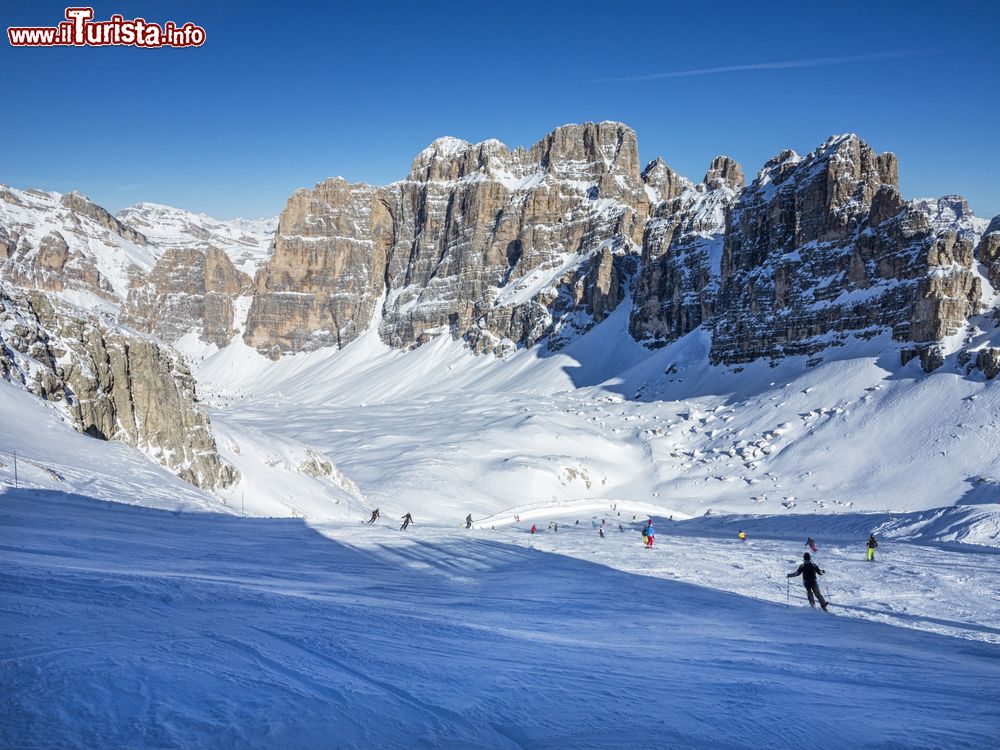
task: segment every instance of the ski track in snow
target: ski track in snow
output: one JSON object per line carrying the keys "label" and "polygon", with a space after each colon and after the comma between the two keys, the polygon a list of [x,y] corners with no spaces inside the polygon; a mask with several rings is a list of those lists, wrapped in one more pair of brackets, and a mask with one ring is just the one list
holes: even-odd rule
{"label": "ski track in snow", "polygon": [[[844,582],[851,554],[834,549],[817,555],[829,572],[835,615],[809,610],[797,597],[787,609],[779,579],[799,555],[794,542],[752,540],[747,546],[691,522],[658,521],[657,549],[643,551],[634,530],[600,539],[587,523],[531,536],[516,525],[481,531],[416,526],[401,534],[391,522],[335,524],[152,510],[48,491],[10,489],[0,496],[0,682],[0,747],[140,747],[297,748],[432,747],[472,748],[793,747],[816,743],[833,747],[987,748],[1000,730],[1000,664],[996,645],[841,616],[860,606],[892,610],[891,566],[904,566],[930,548],[894,544],[883,560],[853,573],[880,579],[858,605]],[[926,565],[969,576],[996,557],[938,548]],[[702,569],[706,586],[675,580]],[[714,590],[724,576],[733,590],[759,599]]]}

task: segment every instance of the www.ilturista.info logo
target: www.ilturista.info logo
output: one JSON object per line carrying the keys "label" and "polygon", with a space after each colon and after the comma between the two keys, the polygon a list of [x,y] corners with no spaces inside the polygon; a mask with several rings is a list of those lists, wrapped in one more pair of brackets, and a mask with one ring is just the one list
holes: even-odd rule
{"label": "www.ilturista.info logo", "polygon": [[134,46],[148,48],[171,47],[195,47],[204,44],[206,36],[204,28],[188,22],[180,26],[169,20],[162,25],[139,18],[127,20],[119,14],[112,15],[109,21],[93,22],[94,10],[90,7],[69,7],[65,9],[65,20],[53,27],[8,27],[7,34],[11,45],[32,47],[45,46]]}

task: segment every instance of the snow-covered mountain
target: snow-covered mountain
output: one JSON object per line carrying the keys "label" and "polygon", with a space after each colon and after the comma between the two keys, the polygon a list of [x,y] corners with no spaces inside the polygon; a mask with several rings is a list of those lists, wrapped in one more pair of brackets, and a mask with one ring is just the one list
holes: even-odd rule
{"label": "snow-covered mountain", "polygon": [[260,265],[270,254],[277,225],[277,218],[219,220],[201,213],[192,212],[156,203],[141,202],[118,211],[116,218],[123,223],[143,233],[150,242],[164,248],[200,248],[212,246],[226,253],[238,270],[252,277]]}
{"label": "snow-covered mountain", "polygon": [[150,271],[160,253],[141,233],[121,223],[104,210],[77,193],[62,194],[35,190],[22,190],[0,185],[0,272],[4,281],[24,287],[53,292],[67,301],[112,312],[126,299],[132,281]]}
{"label": "snow-covered mountain", "polygon": [[[994,573],[1000,541],[1000,216],[987,224],[955,196],[907,201],[898,194],[895,157],[876,154],[854,135],[834,136],[805,157],[783,151],[746,187],[741,165],[719,156],[696,184],[657,159],[640,171],[634,132],[616,122],[561,127],[529,149],[440,138],[418,156],[407,179],[384,188],[329,180],[291,196],[270,247],[269,225],[220,221],[152,204],[138,204],[115,217],[82,197],[0,188],[0,486],[4,669],[0,746],[462,747],[800,747],[813,741],[832,746],[987,747],[998,734],[1000,580]],[[813,538],[831,614],[810,613],[795,569]],[[638,544],[646,518],[658,529],[654,550]],[[877,563],[863,561],[869,533],[879,537]]]}
{"label": "snow-covered mountain", "polygon": [[[718,156],[698,184],[677,174],[660,158],[640,170],[635,133],[618,122],[559,127],[529,149],[440,138],[417,156],[406,180],[380,188],[333,179],[293,194],[277,225],[273,250],[252,278],[236,266],[265,256],[270,223],[226,222],[153,204],[139,204],[112,217],[84,199],[6,190],[4,226],[9,280],[18,287],[69,284],[66,267],[36,261],[45,237],[56,231],[96,266],[124,269],[106,296],[105,319],[158,338],[188,355],[201,393],[209,396],[216,420],[233,430],[262,428],[276,440],[290,439],[326,456],[377,503],[409,496],[426,516],[443,519],[480,494],[487,512],[547,497],[566,502],[597,497],[674,497],[669,507],[691,516],[712,509],[734,512],[925,510],[979,497],[1000,475],[989,439],[993,383],[1000,366],[995,269],[1000,237],[957,196],[908,202],[898,194],[895,156],[876,153],[855,135],[833,136],[804,158],[788,150],[771,159],[748,187],[738,163]],[[829,467],[828,456],[854,453],[861,444],[874,456],[885,442],[901,451],[893,460],[844,472]],[[961,449],[915,439],[933,430],[947,444],[952,415],[966,407]],[[989,524],[970,511],[969,537],[989,537]],[[506,406],[458,417],[467,401]],[[920,405],[927,388],[942,393],[935,411]],[[373,451],[387,436],[400,453]]]}

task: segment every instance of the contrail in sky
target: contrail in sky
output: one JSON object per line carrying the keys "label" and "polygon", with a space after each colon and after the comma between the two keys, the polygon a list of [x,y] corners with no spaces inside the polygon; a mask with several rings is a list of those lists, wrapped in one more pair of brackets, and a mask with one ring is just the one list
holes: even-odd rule
{"label": "contrail in sky", "polygon": [[912,51],[895,51],[843,57],[824,57],[772,62],[743,64],[647,74],[643,75],[594,79],[592,83],[627,82],[709,75],[731,72],[812,67],[840,65],[866,61],[896,59],[913,56],[920,53]]}

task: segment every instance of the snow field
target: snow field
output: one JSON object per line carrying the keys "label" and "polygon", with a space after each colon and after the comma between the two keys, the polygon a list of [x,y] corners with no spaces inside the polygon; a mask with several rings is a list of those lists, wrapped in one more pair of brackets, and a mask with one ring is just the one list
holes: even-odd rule
{"label": "snow field", "polygon": [[[381,524],[322,524],[313,529],[299,519],[241,518],[223,514],[168,512],[104,502],[61,492],[9,489],[0,496],[0,681],[0,747],[137,747],[302,748],[425,747],[480,748],[783,747],[814,745],[863,747],[986,748],[1000,729],[1000,670],[994,645],[745,598],[703,586],[630,573],[542,548],[558,535],[531,538],[511,527],[502,532],[412,528],[404,534]],[[559,532],[558,541],[581,550],[597,546],[597,535]]]}

